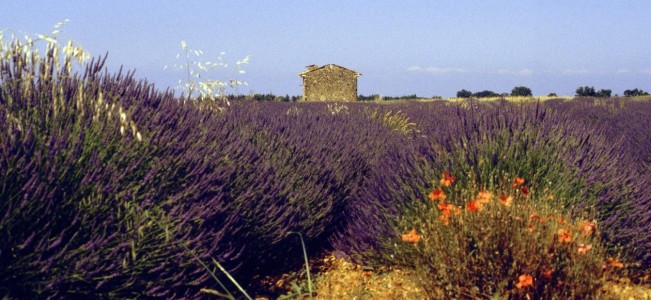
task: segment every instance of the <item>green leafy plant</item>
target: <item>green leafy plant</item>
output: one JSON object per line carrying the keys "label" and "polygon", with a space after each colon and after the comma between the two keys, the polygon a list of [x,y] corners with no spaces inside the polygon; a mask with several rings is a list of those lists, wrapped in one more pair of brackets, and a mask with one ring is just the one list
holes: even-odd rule
{"label": "green leafy plant", "polygon": [[414,202],[402,219],[402,229],[401,242],[395,245],[395,260],[404,265],[415,268],[427,293],[435,297],[468,297],[472,298],[507,297],[511,299],[542,298],[546,299],[593,298],[602,284],[604,270],[608,268],[618,268],[620,263],[614,259],[606,260],[606,252],[600,241],[596,223],[587,219],[572,218],[569,214],[550,205],[551,194],[540,193],[533,196],[524,178],[516,177],[511,183],[507,178],[485,190],[454,185],[457,178],[445,172],[440,181],[435,181],[428,200]]}

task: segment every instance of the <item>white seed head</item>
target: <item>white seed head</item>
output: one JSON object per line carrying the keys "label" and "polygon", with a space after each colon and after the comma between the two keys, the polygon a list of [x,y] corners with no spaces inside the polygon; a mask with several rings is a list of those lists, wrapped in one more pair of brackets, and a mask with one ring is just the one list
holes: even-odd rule
{"label": "white seed head", "polygon": [[100,105],[101,106],[103,102],[104,98],[103,100],[103,94],[101,90],[101,88],[98,93],[98,105]]}

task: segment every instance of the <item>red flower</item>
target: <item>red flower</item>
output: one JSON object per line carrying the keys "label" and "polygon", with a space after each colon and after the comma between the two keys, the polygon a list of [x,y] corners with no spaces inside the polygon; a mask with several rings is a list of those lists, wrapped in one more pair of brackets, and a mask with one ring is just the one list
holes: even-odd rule
{"label": "red flower", "polygon": [[442,175],[442,177],[440,181],[441,186],[445,187],[449,187],[453,185],[456,179],[456,177],[451,175],[448,171],[445,171]]}
{"label": "red flower", "polygon": [[475,199],[472,199],[467,205],[467,210],[472,211],[478,211],[478,212],[483,210],[483,207],[480,201]]}
{"label": "red flower", "polygon": [[596,229],[596,224],[592,222],[588,221],[584,221],[586,222],[583,222],[580,228],[580,229],[584,236],[590,236]]}
{"label": "red flower", "polygon": [[552,275],[554,270],[550,268],[551,269],[548,269],[542,272],[544,273],[542,274],[545,279],[551,280],[553,277]]}
{"label": "red flower", "polygon": [[522,288],[530,286],[534,285],[533,284],[533,278],[531,275],[527,274],[523,274],[518,277],[518,281],[519,281],[516,285],[517,288]]}
{"label": "red flower", "polygon": [[409,243],[416,244],[421,238],[421,236],[417,234],[415,229],[413,229],[407,234],[402,234],[402,241]]}
{"label": "red flower", "polygon": [[521,185],[524,184],[525,180],[523,178],[517,177],[516,177],[512,185],[512,188],[516,188]]}
{"label": "red flower", "polygon": [[438,206],[438,209],[444,214],[449,215],[451,211],[451,205],[446,203],[442,201],[440,201],[437,206]]}
{"label": "red flower", "polygon": [[530,215],[530,220],[533,221],[537,221],[539,223],[543,223],[542,218],[535,212]]}
{"label": "red flower", "polygon": [[624,264],[620,261],[617,259],[615,259],[611,257],[609,258],[608,259],[608,265],[604,264],[604,268],[606,268],[609,266],[615,268],[623,268],[624,266]]}
{"label": "red flower", "polygon": [[442,189],[438,188],[436,189],[435,189],[430,193],[429,198],[432,201],[441,200],[439,201],[444,201],[447,197],[447,196]]}
{"label": "red flower", "polygon": [[564,243],[569,243],[572,241],[572,237],[570,233],[564,229],[559,229],[557,233],[558,238],[559,242]]}
{"label": "red flower", "polygon": [[522,194],[526,197],[527,196],[529,195],[529,190],[527,186],[523,186],[521,189]]}
{"label": "red flower", "polygon": [[588,251],[592,249],[592,245],[578,244],[578,253],[580,254],[584,254],[588,252]]}
{"label": "red flower", "polygon": [[566,220],[565,219],[563,216],[559,216],[558,220],[559,224],[564,225],[566,224]]}
{"label": "red flower", "polygon": [[489,203],[492,198],[493,198],[493,194],[487,191],[483,190],[481,191],[480,191],[477,197],[480,202],[484,204]]}
{"label": "red flower", "polygon": [[511,206],[513,201],[513,197],[509,196],[505,194],[502,194],[498,196],[498,199],[501,204],[507,207]]}
{"label": "red flower", "polygon": [[449,213],[447,214],[443,214],[439,216],[439,220],[441,221],[443,225],[449,225]]}

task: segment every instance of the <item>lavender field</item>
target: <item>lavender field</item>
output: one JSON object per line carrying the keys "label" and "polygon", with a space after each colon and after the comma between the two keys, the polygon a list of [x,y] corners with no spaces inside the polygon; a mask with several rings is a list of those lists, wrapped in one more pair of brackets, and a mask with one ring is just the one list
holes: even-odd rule
{"label": "lavender field", "polygon": [[[236,290],[221,272],[209,272],[216,261],[249,290],[259,289],[256,278],[300,269],[303,258],[296,232],[302,233],[310,258],[334,250],[351,260],[367,266],[405,264],[395,246],[412,226],[402,216],[413,213],[414,203],[425,202],[444,171],[454,176],[455,185],[474,194],[485,189],[498,191],[504,182],[523,177],[526,181],[528,201],[546,201],[560,213],[596,223],[603,257],[616,257],[627,263],[629,272],[643,274],[651,262],[651,106],[650,100],[617,98],[513,102],[440,101],[385,104],[367,103],[285,103],[236,101],[226,105],[220,102],[181,100],[170,91],[161,91],[130,73],[107,74],[99,57],[78,74],[56,67],[52,55],[32,64],[26,54],[2,58],[0,65],[0,261],[0,297],[5,298],[206,298],[206,290]],[[529,295],[545,296],[549,289],[541,279]],[[571,297],[579,296],[569,286],[550,290]],[[563,265],[554,270],[559,277],[569,276],[570,266]],[[462,208],[472,195],[448,200]],[[514,254],[504,258],[526,265]],[[517,291],[505,294],[515,298],[527,295]],[[486,293],[493,293],[497,287],[486,287]],[[504,290],[518,290],[512,283]]]}

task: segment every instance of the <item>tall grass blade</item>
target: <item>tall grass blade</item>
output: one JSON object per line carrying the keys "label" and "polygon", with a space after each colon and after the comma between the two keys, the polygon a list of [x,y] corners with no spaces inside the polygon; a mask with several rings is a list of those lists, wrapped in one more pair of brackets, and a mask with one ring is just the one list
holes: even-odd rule
{"label": "tall grass blade", "polygon": [[310,273],[308,258],[307,254],[306,249],[302,235],[300,232],[293,232],[291,231],[287,233],[289,234],[296,234],[299,236],[301,243],[304,257],[307,276],[308,283],[308,287],[310,298],[311,299],[313,299],[313,291]]}

